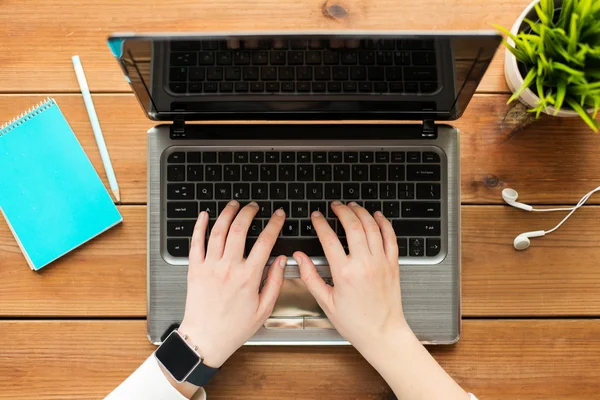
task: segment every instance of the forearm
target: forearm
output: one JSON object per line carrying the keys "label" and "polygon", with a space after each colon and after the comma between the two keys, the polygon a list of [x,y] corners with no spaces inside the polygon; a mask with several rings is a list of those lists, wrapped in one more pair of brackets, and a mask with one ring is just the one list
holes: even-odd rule
{"label": "forearm", "polygon": [[388,383],[398,398],[409,400],[468,400],[470,397],[444,370],[435,360],[418,340],[408,327],[390,334],[381,340],[376,340],[358,349],[363,355]]}

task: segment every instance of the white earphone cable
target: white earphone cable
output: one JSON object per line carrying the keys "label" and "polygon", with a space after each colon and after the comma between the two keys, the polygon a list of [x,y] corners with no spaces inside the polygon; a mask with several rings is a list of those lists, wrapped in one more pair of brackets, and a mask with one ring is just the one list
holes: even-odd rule
{"label": "white earphone cable", "polygon": [[[549,230],[544,233],[548,234],[553,232],[557,230],[575,211],[586,203],[593,194],[600,191],[600,187],[597,187],[597,188],[593,190],[588,193],[571,209],[561,209],[564,210],[570,210],[569,214],[567,214],[565,218],[556,226],[550,230]],[[533,210],[536,211],[551,211],[552,209],[548,209],[546,210]],[[553,209],[555,210],[562,210],[560,209]]]}

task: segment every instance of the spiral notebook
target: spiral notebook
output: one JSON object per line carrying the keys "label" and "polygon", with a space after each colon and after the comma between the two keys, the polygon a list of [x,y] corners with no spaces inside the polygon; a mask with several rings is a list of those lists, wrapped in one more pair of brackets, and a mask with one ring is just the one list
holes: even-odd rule
{"label": "spiral notebook", "polygon": [[123,220],[109,194],[54,99],[48,99],[0,128],[0,208],[31,269],[38,270],[119,223]]}

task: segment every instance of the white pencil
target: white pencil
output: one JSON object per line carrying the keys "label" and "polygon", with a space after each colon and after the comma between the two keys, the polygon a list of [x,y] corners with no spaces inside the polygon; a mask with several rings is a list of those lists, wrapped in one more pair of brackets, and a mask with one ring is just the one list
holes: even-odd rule
{"label": "white pencil", "polygon": [[118,204],[121,203],[119,189],[114,171],[101,129],[100,124],[95,109],[81,62],[79,56],[75,55],[72,59],[78,81],[83,97],[95,137],[111,189]]}

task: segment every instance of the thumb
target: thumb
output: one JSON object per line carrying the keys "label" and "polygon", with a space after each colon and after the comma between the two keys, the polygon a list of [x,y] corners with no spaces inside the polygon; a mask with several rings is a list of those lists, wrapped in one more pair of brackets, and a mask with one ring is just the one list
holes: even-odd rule
{"label": "thumb", "polygon": [[304,253],[298,251],[293,254],[293,257],[298,264],[301,278],[309,291],[320,305],[323,310],[328,310],[333,288],[326,283],[317,271],[315,266],[311,259]]}
{"label": "thumb", "polygon": [[268,317],[271,313],[277,300],[279,293],[284,281],[284,272],[287,261],[287,257],[283,256],[278,256],[270,266],[266,279],[259,298],[259,313]]}

